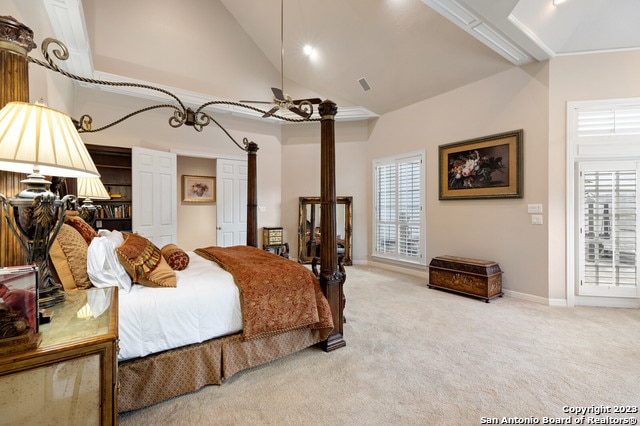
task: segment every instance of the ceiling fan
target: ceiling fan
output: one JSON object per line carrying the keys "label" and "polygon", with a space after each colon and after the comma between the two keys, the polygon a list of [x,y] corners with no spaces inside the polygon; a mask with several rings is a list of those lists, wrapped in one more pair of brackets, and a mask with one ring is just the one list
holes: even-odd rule
{"label": "ceiling fan", "polygon": [[241,100],[240,102],[248,103],[275,104],[270,110],[264,113],[262,117],[267,117],[271,116],[281,109],[286,109],[304,118],[309,118],[313,112],[313,104],[317,104],[321,103],[321,98],[316,98],[298,99],[294,100],[288,95],[283,92],[284,84],[284,56],[283,15],[283,4],[284,0],[281,0],[281,53],[280,57],[281,61],[281,88],[272,87],[273,98],[272,101],[259,101]]}

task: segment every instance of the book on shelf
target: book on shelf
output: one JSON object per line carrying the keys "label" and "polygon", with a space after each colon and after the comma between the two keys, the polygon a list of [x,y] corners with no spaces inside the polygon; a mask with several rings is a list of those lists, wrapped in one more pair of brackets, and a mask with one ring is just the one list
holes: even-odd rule
{"label": "book on shelf", "polygon": [[100,219],[125,219],[131,217],[131,204],[124,204],[122,205],[103,205],[100,211]]}

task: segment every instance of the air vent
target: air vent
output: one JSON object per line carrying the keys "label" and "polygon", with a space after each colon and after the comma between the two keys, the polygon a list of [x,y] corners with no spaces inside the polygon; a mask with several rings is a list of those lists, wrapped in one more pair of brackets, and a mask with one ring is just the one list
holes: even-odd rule
{"label": "air vent", "polygon": [[371,87],[364,77],[358,80],[359,83],[365,92],[371,90]]}

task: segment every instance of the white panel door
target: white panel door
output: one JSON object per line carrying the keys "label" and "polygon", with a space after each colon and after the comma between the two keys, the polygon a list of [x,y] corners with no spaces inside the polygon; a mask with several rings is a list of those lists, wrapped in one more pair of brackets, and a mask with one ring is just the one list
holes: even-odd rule
{"label": "white panel door", "polygon": [[246,245],[247,207],[247,179],[248,169],[246,160],[221,159],[217,159],[216,185],[217,197],[216,203],[217,209],[217,245],[223,247],[238,245]]}
{"label": "white panel door", "polygon": [[175,153],[132,147],[132,230],[149,239],[160,248],[169,243],[175,243],[177,239],[177,165]]}

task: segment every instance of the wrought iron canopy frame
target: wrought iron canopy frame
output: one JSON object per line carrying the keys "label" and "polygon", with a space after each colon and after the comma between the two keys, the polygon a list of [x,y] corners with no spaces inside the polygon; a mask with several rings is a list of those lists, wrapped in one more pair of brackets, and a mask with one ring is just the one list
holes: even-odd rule
{"label": "wrought iron canopy frame", "polygon": [[[190,126],[199,132],[205,127],[212,123],[218,126],[234,144],[244,151],[248,151],[248,142],[245,137],[241,146],[231,135],[205,108],[216,105],[226,105],[239,107],[266,114],[265,110],[240,102],[224,100],[217,100],[205,102],[195,109],[186,106],[180,98],[168,90],[147,84],[127,82],[119,82],[100,80],[76,75],[66,71],[56,64],[48,50],[50,50],[57,60],[62,61],[69,59],[69,52],[65,44],[54,38],[48,37],[41,43],[41,51],[45,61],[27,55],[28,61],[63,75],[77,81],[98,85],[140,88],[161,93],[172,99],[176,103],[157,104],[134,111],[108,124],[93,129],[93,118],[87,114],[82,115],[79,120],[73,120],[79,133],[92,133],[107,129],[143,112],[163,108],[173,109],[173,114],[168,121],[171,127],[177,128],[183,125]],[[298,107],[305,113],[307,117],[295,118],[286,117],[275,113],[269,115],[280,120],[292,122],[306,122],[321,121],[321,118],[311,118],[314,111],[312,103],[305,102]]]}

